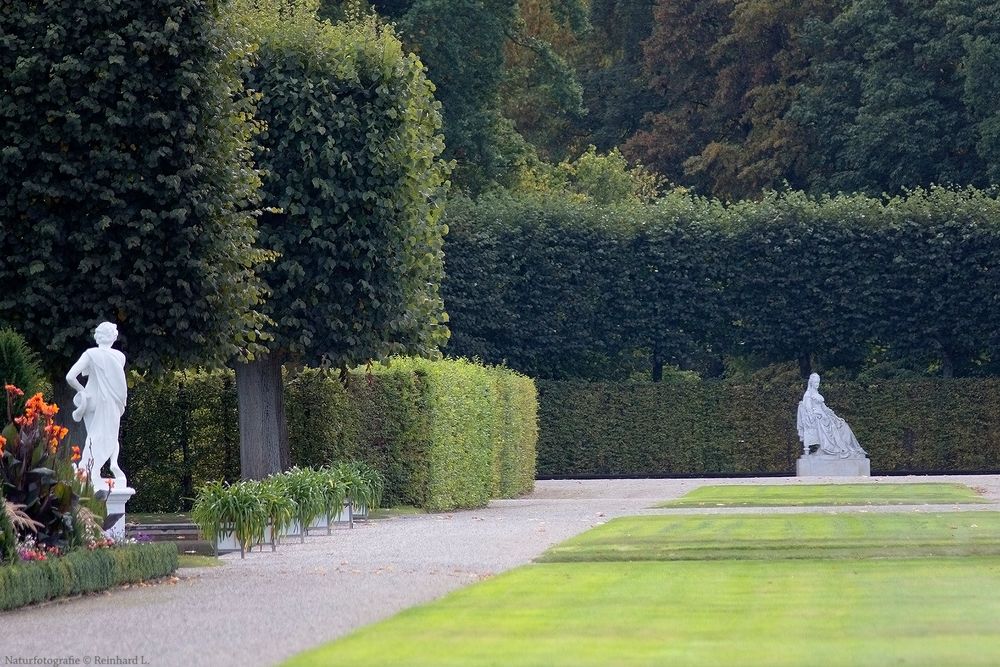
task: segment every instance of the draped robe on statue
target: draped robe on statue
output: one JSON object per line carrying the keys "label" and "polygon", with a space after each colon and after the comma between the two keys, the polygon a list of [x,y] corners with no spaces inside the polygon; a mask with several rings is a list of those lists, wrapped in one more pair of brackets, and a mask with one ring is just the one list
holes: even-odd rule
{"label": "draped robe on statue", "polygon": [[98,476],[104,463],[111,461],[116,478],[122,477],[117,469],[117,457],[119,446],[119,432],[120,420],[125,408],[127,395],[127,385],[124,371],[125,355],[109,346],[87,349],[73,368],[88,378],[83,392],[78,393],[73,402],[77,407],[73,414],[74,421],[84,420],[87,434],[86,442],[81,455],[80,467],[86,468],[92,465],[92,475]]}
{"label": "draped robe on statue", "polygon": [[826,405],[823,397],[816,389],[809,387],[798,405],[797,420],[798,433],[806,450],[813,445],[819,445],[819,454],[839,458],[864,458],[868,455],[861,447],[852,430],[845,420],[839,417]]}

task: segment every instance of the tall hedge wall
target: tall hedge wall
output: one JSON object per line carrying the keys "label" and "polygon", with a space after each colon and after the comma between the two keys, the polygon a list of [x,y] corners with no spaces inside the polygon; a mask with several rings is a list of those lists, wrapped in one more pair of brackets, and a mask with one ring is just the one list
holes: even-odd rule
{"label": "tall hedge wall", "polygon": [[[462,360],[435,361],[395,359],[390,366],[352,373],[346,386],[334,375],[311,368],[287,374],[285,399],[293,464],[315,466],[349,458],[368,461],[387,477],[387,504],[413,504],[433,511],[485,505],[491,498],[516,496],[532,490],[535,476],[535,449],[538,436],[536,391],[532,380],[502,367],[487,367]],[[189,372],[174,374],[161,381],[137,383],[131,390],[123,424],[121,462],[138,492],[130,507],[136,511],[172,511],[187,507],[198,485],[210,480],[239,478],[239,448],[235,393],[232,376],[225,372]]]}
{"label": "tall hedge wall", "polygon": [[[538,469],[539,477],[699,475],[704,474],[792,474],[801,449],[796,430],[796,408],[805,384],[736,385],[720,382],[688,382],[672,384],[593,383],[570,381],[540,381]],[[871,458],[872,473],[1000,471],[1000,379],[934,379],[901,381],[826,383],[820,388],[829,406],[848,422]]]}
{"label": "tall hedge wall", "polygon": [[600,206],[553,196],[499,196],[453,202],[447,209],[446,278],[442,286],[453,335],[446,352],[504,364],[539,379],[627,379],[637,363],[648,372],[666,364],[683,364],[700,355],[758,355],[772,362],[819,359],[821,365],[859,370],[874,354],[917,370],[937,367],[945,376],[1000,374],[1000,270],[1000,201],[988,192],[934,188],[887,200],[851,195],[817,199],[795,192],[729,205],[675,191],[653,205]]}

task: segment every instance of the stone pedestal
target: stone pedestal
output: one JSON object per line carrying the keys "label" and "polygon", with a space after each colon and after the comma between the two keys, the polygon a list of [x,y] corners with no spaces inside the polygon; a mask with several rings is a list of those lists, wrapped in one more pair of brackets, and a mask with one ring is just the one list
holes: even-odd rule
{"label": "stone pedestal", "polygon": [[125,536],[125,508],[127,501],[137,492],[132,488],[127,487],[120,489],[112,489],[106,499],[107,515],[104,526],[104,532],[106,536],[117,541],[123,540]]}
{"label": "stone pedestal", "polygon": [[858,458],[842,459],[812,454],[814,455],[802,455],[796,462],[796,477],[823,476],[870,476],[870,460],[866,458]]}

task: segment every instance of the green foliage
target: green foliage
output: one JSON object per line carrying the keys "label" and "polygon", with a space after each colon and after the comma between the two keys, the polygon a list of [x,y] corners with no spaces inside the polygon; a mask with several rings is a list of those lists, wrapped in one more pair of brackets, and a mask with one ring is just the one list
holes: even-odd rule
{"label": "green foliage", "polygon": [[[29,397],[40,391],[43,380],[43,373],[40,361],[37,356],[28,346],[23,337],[11,329],[3,328],[0,332],[0,385],[13,385],[23,390],[25,395]],[[13,412],[20,413],[24,406],[24,397],[16,397],[12,404]]]}
{"label": "green foliage", "polygon": [[[801,451],[795,425],[795,408],[804,389],[804,383],[742,384],[702,382],[683,385],[562,382],[540,382],[540,431],[538,471],[541,477],[687,475],[710,474],[790,474]],[[824,383],[823,392],[828,404],[848,422],[870,457],[874,473],[1000,471],[1000,382],[993,379],[924,380]]]}
{"label": "green foliage", "polygon": [[996,5],[970,0],[886,4],[869,0],[852,0],[830,19],[812,22],[806,36],[809,65],[790,115],[807,133],[810,160],[809,179],[812,189],[830,192],[842,190],[895,193],[905,188],[952,183],[985,186],[995,181],[987,177],[996,172],[996,154],[991,140],[993,107],[983,107],[981,94],[989,94],[992,75],[983,70],[1000,38]]}
{"label": "green foliage", "polygon": [[616,148],[601,156],[592,145],[575,160],[562,162],[556,166],[540,163],[525,168],[521,173],[515,190],[519,192],[535,192],[560,195],[566,193],[578,195],[581,199],[600,205],[627,203],[648,203],[658,198],[663,178],[641,166],[630,167]]}
{"label": "green foliage", "polygon": [[274,339],[267,344],[270,352],[289,354],[308,363],[346,367],[405,352],[430,356],[447,337],[446,316],[437,288],[442,270],[441,200],[447,186],[447,167],[438,157],[443,149],[438,106],[418,58],[405,53],[393,30],[372,18],[334,25],[317,20],[309,9],[263,2],[263,9],[243,9],[241,19],[258,48],[254,65],[245,75],[248,87],[261,92],[257,111],[268,127],[259,137],[258,163],[265,173],[262,198],[267,209],[259,221],[261,245],[281,256],[262,273],[272,292],[264,310],[275,322]]}
{"label": "green foliage", "polygon": [[901,370],[968,376],[989,374],[997,369],[996,343],[1000,338],[1000,275],[991,268],[1000,246],[1000,201],[982,191],[933,188],[882,201],[860,195],[814,198],[795,191],[731,205],[674,191],[649,206],[632,205],[601,207],[564,196],[532,194],[455,200],[448,208],[447,277],[442,289],[451,315],[452,338],[446,352],[503,364],[538,378],[628,379],[638,367],[655,379],[669,366],[719,375],[720,356],[757,356],[768,362],[798,361],[803,369],[842,367],[853,375],[874,364],[898,364]]}
{"label": "green foliage", "polygon": [[447,349],[449,355],[483,359],[491,363],[506,363],[520,371],[536,377],[601,376],[607,372],[608,361],[622,353],[621,306],[628,302],[630,268],[622,261],[627,232],[621,221],[636,212],[633,208],[607,209],[563,196],[535,194],[516,199],[506,194],[481,198],[476,202],[460,199],[448,206],[447,276],[442,288],[451,316],[452,338]]}
{"label": "green foliage", "polygon": [[[61,443],[65,433],[52,419],[58,408],[43,402],[40,393],[26,401],[26,409],[2,430],[4,445],[0,450],[0,481],[6,501],[19,507],[33,524],[33,528],[17,531],[22,538],[28,531],[34,536],[38,544],[65,550],[76,545],[74,523],[80,500],[71,463],[68,448]],[[13,407],[15,398],[12,391],[4,391],[8,416],[14,414]]]}
{"label": "green foliage", "polygon": [[662,108],[662,103],[649,87],[649,76],[643,67],[643,45],[654,29],[653,10],[656,0],[591,0],[589,20],[593,28],[573,51],[570,60],[577,70],[583,93],[583,101],[588,113],[580,119],[571,123],[560,138],[564,145],[569,144],[578,149],[592,142],[601,151],[607,151],[620,146],[637,131],[646,114]]}
{"label": "green foliage", "polygon": [[17,536],[16,530],[9,512],[10,507],[4,497],[2,488],[0,488],[0,565],[11,563],[15,560],[16,556]]}
{"label": "green foliage", "polygon": [[494,428],[500,439],[498,455],[494,454],[494,467],[492,497],[513,498],[530,492],[534,488],[538,434],[538,423],[537,419],[538,403],[537,391],[533,379],[502,367],[495,367],[495,376],[501,409],[494,412],[498,421]]}
{"label": "green foliage", "polygon": [[130,501],[129,510],[138,512],[161,511],[175,512],[190,509],[196,490],[210,480],[237,481],[240,476],[239,428],[234,380],[231,372],[174,372],[156,380],[131,376],[128,403],[121,425],[121,462],[137,492]]}
{"label": "green foliage", "polygon": [[65,556],[44,561],[0,567],[0,610],[7,610],[56,598],[105,590],[122,584],[139,582],[169,575],[176,570],[178,562],[177,547],[172,543],[152,543],[73,552]]}
{"label": "green foliage", "polygon": [[272,513],[272,507],[266,506],[261,497],[261,483],[254,481],[243,481],[230,484],[217,481],[212,481],[200,488],[191,512],[191,518],[199,527],[206,539],[211,542],[232,534],[240,547],[241,557],[255,545],[263,542],[266,528]]}
{"label": "green foliage", "polygon": [[[582,35],[588,27],[584,0],[347,0],[323,0],[320,15],[338,21],[348,20],[371,8],[396,25],[407,49],[419,57],[442,105],[443,129],[447,147],[444,156],[455,165],[453,179],[457,187],[476,194],[499,183],[509,184],[521,162],[533,154],[533,148],[518,133],[521,128],[532,137],[544,135],[550,118],[559,126],[579,118],[583,113],[580,89],[562,43],[567,35]],[[551,110],[546,115],[538,112],[539,99]],[[543,26],[535,19],[544,15]]]}
{"label": "green foliage", "polygon": [[[512,497],[532,490],[537,436],[537,404],[533,380],[507,369],[451,360],[435,362],[396,359],[387,367],[351,373],[347,385],[324,370],[305,369],[289,375],[285,386],[292,460],[301,467],[321,468],[345,461],[357,461],[333,472],[348,474],[365,492],[354,500],[359,507],[404,504],[437,509],[483,505],[492,497]],[[133,478],[156,480],[156,487],[148,491],[139,486],[136,498],[144,511],[163,511],[183,504],[177,477],[189,469],[197,489],[209,480],[238,479],[238,444],[233,436],[236,426],[234,414],[217,406],[235,400],[233,384],[223,373],[187,373],[136,385],[130,393],[129,428],[123,429],[121,461]],[[174,445],[156,451],[167,461],[176,461],[184,454],[162,424],[185,424],[193,443],[197,434],[203,434],[205,445],[188,448],[184,466],[173,465],[157,470],[157,460],[143,450],[144,445],[162,439]],[[172,394],[197,386],[199,400],[185,402],[183,410]],[[215,434],[228,433],[228,438],[213,439]]]}
{"label": "green foliage", "polygon": [[314,470],[310,468],[300,468],[296,466],[291,469],[276,476],[285,492],[295,505],[294,517],[299,527],[300,538],[304,540],[306,530],[318,517],[322,515],[328,504],[327,492],[330,487],[321,476]]}
{"label": "green foliage", "polygon": [[201,0],[81,0],[72,4],[8,0],[0,13],[0,212],[0,283],[11,287],[0,294],[0,319],[17,329],[42,356],[47,372],[64,372],[97,323],[106,319],[118,323],[122,347],[135,367],[156,368],[169,364],[221,362],[250,347],[263,321],[256,311],[263,292],[254,272],[265,256],[253,247],[258,179],[251,157],[252,101],[244,92],[238,73],[248,48],[227,27],[226,4]]}

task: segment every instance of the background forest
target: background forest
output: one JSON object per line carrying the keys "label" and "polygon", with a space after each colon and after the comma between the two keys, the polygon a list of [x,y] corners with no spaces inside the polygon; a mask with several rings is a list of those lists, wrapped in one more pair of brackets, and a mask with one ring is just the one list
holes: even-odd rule
{"label": "background forest", "polygon": [[672,183],[727,200],[758,196],[763,190],[789,187],[814,193],[863,192],[878,195],[931,184],[990,185],[1000,172],[1000,113],[993,102],[1000,94],[1000,4],[981,0],[823,0],[374,0],[370,2],[324,0],[324,14],[337,20],[353,7],[371,8],[395,24],[406,45],[422,58],[442,106],[448,156],[457,162],[452,182],[474,195],[495,185],[516,186],[530,166],[576,159],[592,144],[601,154],[618,149],[632,164],[640,163]]}

